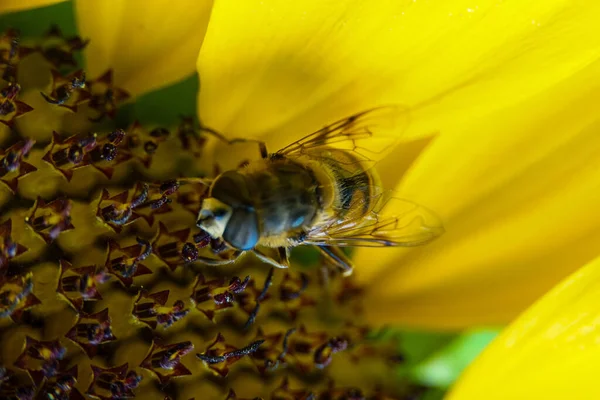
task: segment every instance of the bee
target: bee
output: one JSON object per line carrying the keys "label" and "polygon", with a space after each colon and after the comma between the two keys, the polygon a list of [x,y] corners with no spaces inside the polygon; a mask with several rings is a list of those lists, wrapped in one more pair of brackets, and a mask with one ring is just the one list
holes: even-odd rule
{"label": "bee", "polygon": [[[237,169],[225,171],[212,180],[201,179],[209,188],[208,195],[202,202],[196,225],[215,239],[222,240],[231,251],[230,259],[218,260],[206,257],[198,260],[214,265],[231,262],[245,252],[252,252],[261,260],[277,267],[285,268],[289,266],[290,248],[302,245],[315,245],[329,262],[342,269],[345,275],[351,275],[353,268],[352,262],[340,247],[359,247],[414,246],[424,244],[439,236],[444,231],[439,218],[431,211],[412,202],[395,197],[393,193],[382,188],[374,166],[394,145],[390,140],[397,141],[397,134],[390,138],[380,134],[385,130],[402,128],[408,121],[408,112],[396,106],[385,106],[358,113],[328,125],[273,153],[269,153],[264,142],[258,142],[262,159],[246,163]],[[398,214],[385,217],[384,208],[393,209]],[[232,139],[229,144],[253,139]]]}

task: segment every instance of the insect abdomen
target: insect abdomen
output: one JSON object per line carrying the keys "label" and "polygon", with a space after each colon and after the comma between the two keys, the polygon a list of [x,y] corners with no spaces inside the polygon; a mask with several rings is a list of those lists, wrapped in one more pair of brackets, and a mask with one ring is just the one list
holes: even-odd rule
{"label": "insect abdomen", "polygon": [[372,171],[366,171],[360,161],[350,152],[339,149],[329,149],[325,158],[321,152],[318,156],[322,167],[333,183],[332,187],[334,189],[332,205],[338,218],[357,218],[367,214],[372,205],[374,193],[374,188],[379,185],[377,178]]}

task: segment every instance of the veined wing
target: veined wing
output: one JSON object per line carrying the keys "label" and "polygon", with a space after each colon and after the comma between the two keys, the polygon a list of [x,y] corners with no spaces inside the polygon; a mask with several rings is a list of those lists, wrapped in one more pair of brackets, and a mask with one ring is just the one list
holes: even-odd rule
{"label": "veined wing", "polygon": [[368,167],[380,160],[390,151],[399,140],[409,123],[409,109],[399,106],[382,106],[358,113],[330,124],[279,150],[276,154],[288,156],[308,155],[314,158],[327,157],[327,148],[333,148],[345,150],[352,153],[364,166]]}
{"label": "veined wing", "polygon": [[392,192],[386,192],[379,195],[377,199],[373,199],[373,205],[367,213],[360,217],[347,218],[335,219],[328,223],[320,225],[308,233],[306,239],[303,243],[317,245],[369,247],[382,247],[391,246],[408,247],[422,245],[440,236],[444,231],[443,225],[439,217],[432,211],[413,202],[395,197]]}

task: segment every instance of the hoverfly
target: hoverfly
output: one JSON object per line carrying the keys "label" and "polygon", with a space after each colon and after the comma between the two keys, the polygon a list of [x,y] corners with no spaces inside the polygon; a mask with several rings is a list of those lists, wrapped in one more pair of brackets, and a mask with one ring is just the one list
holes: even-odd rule
{"label": "hoverfly", "polygon": [[[442,224],[433,212],[412,202],[394,197],[392,192],[383,190],[374,168],[375,163],[391,148],[389,139],[382,144],[379,132],[398,119],[407,120],[407,112],[395,106],[377,108],[355,114],[326,126],[273,153],[268,152],[263,142],[258,142],[262,159],[247,163],[237,169],[225,171],[212,180],[197,179],[209,186],[209,194],[203,201],[197,219],[197,226],[207,232],[212,238],[222,240],[231,251],[230,258],[223,260],[207,258],[198,259],[212,265],[231,262],[244,252],[253,252],[260,259],[277,267],[285,268],[289,266],[290,248],[301,245],[315,245],[329,262],[339,267],[348,275],[352,272],[352,262],[339,247],[351,246],[414,246],[426,243],[443,233]],[[385,206],[397,211],[396,215],[384,217],[382,211]],[[229,143],[254,140],[232,139]],[[221,135],[206,128],[211,133]]]}

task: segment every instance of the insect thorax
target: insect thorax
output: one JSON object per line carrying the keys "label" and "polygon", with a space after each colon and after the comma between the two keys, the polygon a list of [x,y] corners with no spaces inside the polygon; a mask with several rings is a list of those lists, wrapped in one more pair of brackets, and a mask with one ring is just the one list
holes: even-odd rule
{"label": "insect thorax", "polygon": [[[252,229],[258,233],[258,244],[271,247],[288,246],[312,225],[320,205],[316,180],[311,170],[302,164],[285,158],[273,158],[254,162],[244,168],[222,174],[216,181],[211,194],[216,196],[236,210],[231,222],[235,224],[236,213],[252,213],[253,219],[252,223],[238,224],[235,229],[226,229],[223,239],[235,247],[235,242],[245,242],[245,238],[252,234]],[[243,217],[246,222],[251,219]]]}

